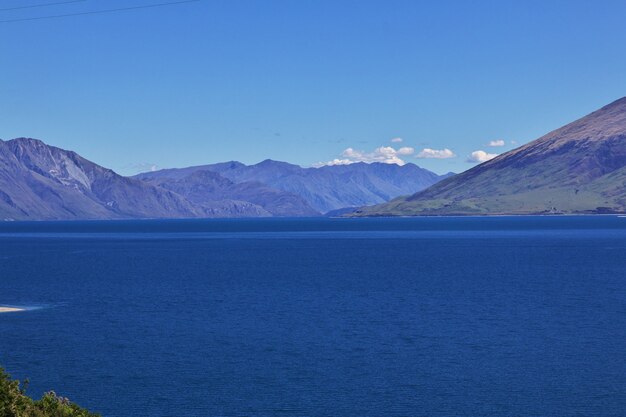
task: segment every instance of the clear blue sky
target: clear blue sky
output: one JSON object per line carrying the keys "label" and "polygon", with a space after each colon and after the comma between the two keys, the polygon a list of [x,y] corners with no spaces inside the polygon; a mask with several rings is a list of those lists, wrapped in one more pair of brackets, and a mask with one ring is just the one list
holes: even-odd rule
{"label": "clear blue sky", "polygon": [[[462,171],[472,166],[467,160],[472,151],[499,153],[531,140],[626,94],[626,1],[337,1],[221,1],[203,0],[186,4],[63,18],[0,23],[0,137],[5,140],[20,136],[37,137],[53,145],[73,150],[94,161],[127,175],[153,163],[161,167],[176,167],[232,160],[253,163],[269,158],[307,165],[341,158],[345,148],[354,148],[348,159],[375,158],[371,153],[380,146],[413,147],[414,151],[397,157],[439,172]],[[53,6],[0,11],[0,20],[6,20],[152,4],[168,0],[88,0]],[[414,157],[425,148],[440,151],[447,148],[457,156],[445,159]],[[0,9],[53,2],[60,0],[0,0]],[[505,147],[487,147],[494,140],[505,140]]]}

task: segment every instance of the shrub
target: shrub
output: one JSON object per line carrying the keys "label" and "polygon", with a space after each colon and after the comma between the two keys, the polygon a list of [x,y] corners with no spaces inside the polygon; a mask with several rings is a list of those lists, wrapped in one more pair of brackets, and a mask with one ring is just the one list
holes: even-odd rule
{"label": "shrub", "polygon": [[25,394],[25,384],[21,384],[20,381],[11,379],[10,375],[0,368],[0,417],[99,417],[98,415],[89,412],[72,403],[66,398],[58,396],[55,392],[51,391],[46,393],[40,400],[33,400]]}

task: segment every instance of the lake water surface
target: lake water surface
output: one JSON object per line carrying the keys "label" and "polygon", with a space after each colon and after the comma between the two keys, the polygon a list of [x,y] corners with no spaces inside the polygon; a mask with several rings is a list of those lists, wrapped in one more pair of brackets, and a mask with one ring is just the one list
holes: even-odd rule
{"label": "lake water surface", "polygon": [[0,223],[0,305],[29,307],[28,311],[0,314],[0,362],[15,378],[30,378],[29,394],[37,396],[50,389],[106,416],[447,416],[623,416],[626,411],[626,218],[602,216],[594,217],[529,217],[357,219],[285,219]]}

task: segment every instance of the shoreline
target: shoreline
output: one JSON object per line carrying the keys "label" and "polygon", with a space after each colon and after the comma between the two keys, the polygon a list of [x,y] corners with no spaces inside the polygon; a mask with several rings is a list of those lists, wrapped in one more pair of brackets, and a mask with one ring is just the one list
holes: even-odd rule
{"label": "shoreline", "polygon": [[4,306],[0,306],[0,313],[5,313],[18,312],[25,311],[25,309],[24,308],[8,307]]}

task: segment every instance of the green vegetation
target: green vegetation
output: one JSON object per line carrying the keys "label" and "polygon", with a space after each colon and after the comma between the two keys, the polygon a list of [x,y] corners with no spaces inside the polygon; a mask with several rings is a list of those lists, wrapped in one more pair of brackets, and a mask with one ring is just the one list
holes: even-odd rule
{"label": "green vegetation", "polygon": [[58,396],[53,392],[48,392],[39,400],[34,400],[26,396],[24,385],[20,381],[14,380],[0,367],[0,417],[98,417],[98,415],[89,412],[72,403],[66,398]]}

